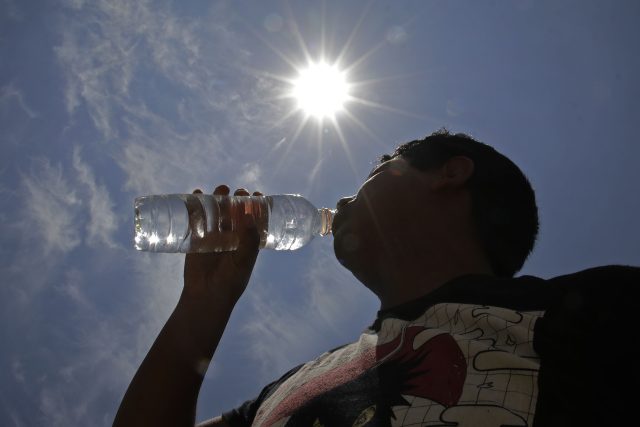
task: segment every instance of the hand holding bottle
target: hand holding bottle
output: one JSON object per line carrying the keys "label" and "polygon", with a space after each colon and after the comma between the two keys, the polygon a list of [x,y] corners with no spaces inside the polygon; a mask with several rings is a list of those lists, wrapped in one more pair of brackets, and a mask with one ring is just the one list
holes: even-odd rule
{"label": "hand holding bottle", "polygon": [[[207,244],[206,239],[233,239],[234,249],[223,251],[199,251],[186,254],[184,273],[184,288],[176,307],[143,361],[127,390],[114,421],[114,426],[151,425],[194,425],[197,399],[204,375],[217,347],[235,305],[247,286],[258,254],[260,241],[255,217],[249,209],[243,209],[230,215],[232,197],[220,197],[219,211],[226,219],[221,221],[207,233],[195,240],[196,245]],[[196,209],[195,200],[204,196],[200,190],[195,190],[196,197],[177,198],[183,201],[181,221],[191,229],[200,230],[202,223],[202,209]],[[214,196],[228,196],[230,191],[226,185],[215,188]],[[153,220],[163,213],[158,209],[146,209],[140,216],[151,215]],[[250,196],[246,189],[235,190],[235,196]],[[167,236],[173,236],[170,225],[168,234],[163,236],[166,242]],[[140,227],[140,232],[145,233],[144,227]],[[228,225],[227,218],[234,222]]]}
{"label": "hand holding bottle", "polygon": [[250,196],[245,191],[230,197],[226,192],[222,194],[206,195],[201,193],[191,194],[175,194],[142,196],[135,199],[134,206],[134,247],[140,251],[196,253],[228,251],[235,251],[238,246],[238,237],[236,233],[240,226],[240,216],[249,214],[253,216],[260,236],[260,248],[279,250],[296,250],[306,245],[316,236],[325,236],[330,234],[335,210],[324,208],[319,209],[302,196],[295,194],[288,194],[265,196]]}
{"label": "hand holding bottle", "polygon": [[[242,214],[237,217],[240,226],[226,237],[224,231],[226,224],[221,224],[222,231],[220,235],[209,237],[219,239],[234,239],[234,246],[238,247],[235,251],[191,253],[186,254],[184,273],[185,286],[183,292],[183,298],[192,298],[199,299],[214,296],[229,296],[234,303],[242,294],[248,283],[259,251],[260,239],[254,216],[250,214]],[[212,193],[217,196],[228,196],[230,191],[226,185],[220,185]],[[238,196],[250,196],[249,192],[244,189],[237,189],[233,195]],[[253,196],[262,196],[261,192],[254,192]],[[200,189],[196,190],[195,194],[201,193]],[[230,207],[221,206],[222,210]]]}

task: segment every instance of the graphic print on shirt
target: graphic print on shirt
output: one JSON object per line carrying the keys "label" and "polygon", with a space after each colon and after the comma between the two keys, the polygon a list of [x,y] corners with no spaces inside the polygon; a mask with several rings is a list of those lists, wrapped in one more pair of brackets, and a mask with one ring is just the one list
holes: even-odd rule
{"label": "graphic print on shirt", "polygon": [[345,348],[341,351],[327,355],[311,369],[303,370],[281,385],[282,390],[272,402],[265,402],[258,412],[255,425],[274,426],[443,426],[455,425],[462,426],[525,426],[531,424],[535,407],[538,360],[531,346],[533,325],[538,315],[499,308],[454,304],[439,304],[428,309],[423,316],[411,322],[386,318],[376,339],[354,343],[359,349]]}
{"label": "graphic print on shirt", "polygon": [[[421,326],[413,326],[407,328],[393,341],[376,348],[376,364],[357,377],[319,395],[309,401],[288,420],[286,426],[321,426],[364,425],[391,426],[391,421],[396,417],[392,409],[396,406],[410,406],[404,395],[419,396],[439,403],[445,406],[455,405],[461,395],[466,372],[466,361],[456,342],[449,334],[443,333],[426,338],[431,331]],[[325,411],[333,407],[339,407],[340,411]],[[413,348],[415,344],[426,337],[419,347]]]}

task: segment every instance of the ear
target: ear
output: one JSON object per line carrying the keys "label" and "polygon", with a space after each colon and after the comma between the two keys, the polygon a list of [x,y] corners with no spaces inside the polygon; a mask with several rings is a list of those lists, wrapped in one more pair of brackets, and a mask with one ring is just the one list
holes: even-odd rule
{"label": "ear", "polygon": [[454,156],[444,163],[439,170],[437,179],[433,181],[432,186],[433,190],[448,188],[457,188],[465,185],[468,180],[472,175],[474,170],[474,162],[469,157],[463,156]]}

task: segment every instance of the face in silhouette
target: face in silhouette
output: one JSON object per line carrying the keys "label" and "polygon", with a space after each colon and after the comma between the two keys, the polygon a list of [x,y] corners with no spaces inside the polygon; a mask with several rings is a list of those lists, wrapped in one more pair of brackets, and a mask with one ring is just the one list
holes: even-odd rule
{"label": "face in silhouette", "polygon": [[408,161],[401,157],[397,157],[378,166],[360,188],[356,195],[341,199],[337,205],[338,211],[334,220],[334,251],[338,260],[366,285],[386,270],[401,267],[401,262],[412,252],[419,251],[426,244],[433,217],[435,200],[432,196],[433,192],[431,188],[435,177],[435,172],[421,171],[410,165]]}

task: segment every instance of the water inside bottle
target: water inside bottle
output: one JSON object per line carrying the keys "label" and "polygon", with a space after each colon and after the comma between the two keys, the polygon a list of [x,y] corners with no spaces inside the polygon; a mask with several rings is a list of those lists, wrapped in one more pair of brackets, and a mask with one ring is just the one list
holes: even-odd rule
{"label": "water inside bottle", "polygon": [[241,228],[248,224],[242,220],[244,216],[252,216],[259,235],[259,247],[278,250],[293,250],[304,246],[317,235],[324,236],[331,232],[332,217],[334,212],[326,208],[318,209],[300,195],[249,196],[215,196],[199,194],[173,194],[169,195],[145,196],[137,198],[134,204],[135,215],[134,220],[135,231],[134,244],[137,250],[160,252],[214,252],[231,251],[237,249],[240,243]]}
{"label": "water inside bottle", "polygon": [[184,238],[188,230],[188,216],[185,209],[184,198],[171,196],[146,196],[137,198],[134,204],[135,214],[134,221],[135,231],[134,244],[136,249],[158,252],[176,252],[180,250]]}
{"label": "water inside bottle", "polygon": [[260,248],[265,246],[267,238],[268,215],[269,211],[267,203],[264,197],[252,196],[215,196],[193,195],[186,199],[190,231],[185,243],[184,252],[212,252],[231,251],[238,248],[240,241],[239,231],[242,223],[243,216],[249,215],[253,217],[260,237]]}

